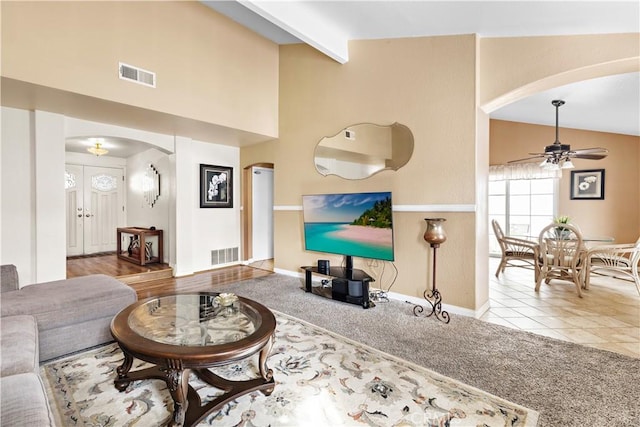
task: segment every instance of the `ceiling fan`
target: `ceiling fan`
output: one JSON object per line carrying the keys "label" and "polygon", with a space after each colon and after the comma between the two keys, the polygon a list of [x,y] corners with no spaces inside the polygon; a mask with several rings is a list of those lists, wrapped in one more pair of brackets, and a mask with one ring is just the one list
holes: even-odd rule
{"label": "ceiling fan", "polygon": [[556,109],[555,142],[545,147],[544,153],[529,153],[532,157],[510,161],[507,163],[517,163],[539,158],[544,158],[540,166],[546,169],[556,170],[561,168],[566,169],[574,168],[571,158],[576,158],[594,160],[600,160],[607,156],[608,150],[603,148],[592,148],[571,150],[570,145],[561,143],[558,136],[559,132],[558,117],[558,108],[566,103],[562,100],[553,100],[551,103]]}

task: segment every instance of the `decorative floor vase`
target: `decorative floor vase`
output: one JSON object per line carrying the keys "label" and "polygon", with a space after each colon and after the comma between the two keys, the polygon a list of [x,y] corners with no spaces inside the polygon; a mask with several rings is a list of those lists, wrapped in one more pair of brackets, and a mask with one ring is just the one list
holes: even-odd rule
{"label": "decorative floor vase", "polygon": [[441,304],[442,298],[436,286],[436,251],[442,243],[446,241],[447,237],[442,224],[447,219],[441,218],[425,218],[427,228],[423,236],[424,240],[433,248],[433,263],[432,270],[433,276],[432,289],[430,293],[428,289],[423,293],[425,299],[431,307],[431,312],[426,313],[424,307],[416,305],[413,311],[416,316],[423,314],[427,317],[433,316],[448,324],[450,320],[449,314],[443,310]]}
{"label": "decorative floor vase", "polygon": [[439,247],[440,244],[446,241],[447,237],[442,224],[447,219],[441,218],[425,218],[427,226],[426,230],[424,234],[424,240],[428,243],[433,247]]}

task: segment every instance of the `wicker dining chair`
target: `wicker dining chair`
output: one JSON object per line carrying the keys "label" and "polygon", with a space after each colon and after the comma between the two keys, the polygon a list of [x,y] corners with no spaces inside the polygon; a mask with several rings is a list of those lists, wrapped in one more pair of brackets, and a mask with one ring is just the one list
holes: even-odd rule
{"label": "wicker dining chair", "polygon": [[638,271],[638,264],[640,260],[640,237],[635,243],[621,244],[599,245],[588,250],[586,256],[585,289],[589,288],[591,273],[600,274],[603,272],[608,273],[616,278],[631,279],[634,283],[640,295],[640,277]]}
{"label": "wicker dining chair", "polygon": [[574,282],[579,297],[583,297],[581,290],[584,283],[583,272],[585,261],[585,253],[582,235],[578,228],[570,224],[562,224],[552,223],[543,228],[539,235],[540,259],[540,273],[537,279],[535,290],[539,291],[543,279],[547,285],[554,279]]}
{"label": "wicker dining chair", "polygon": [[507,236],[506,237],[497,220],[493,219],[492,224],[493,230],[501,250],[501,260],[494,276],[499,277],[499,273],[504,273],[505,267],[517,267],[530,269],[534,270],[534,278],[537,282],[539,272],[538,254],[539,252],[538,244],[528,240]]}

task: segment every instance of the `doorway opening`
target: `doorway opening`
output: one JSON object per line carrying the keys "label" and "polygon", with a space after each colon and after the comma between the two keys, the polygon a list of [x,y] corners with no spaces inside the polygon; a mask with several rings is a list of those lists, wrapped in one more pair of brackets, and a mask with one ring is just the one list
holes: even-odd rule
{"label": "doorway opening", "polygon": [[242,213],[243,223],[243,258],[250,266],[273,271],[274,249],[273,199],[274,189],[274,165],[270,163],[257,163],[243,168],[243,209]]}

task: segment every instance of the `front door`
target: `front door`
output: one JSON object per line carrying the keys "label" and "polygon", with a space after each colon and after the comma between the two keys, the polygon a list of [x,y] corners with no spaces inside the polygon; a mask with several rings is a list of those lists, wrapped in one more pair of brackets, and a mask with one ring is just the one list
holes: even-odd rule
{"label": "front door", "polygon": [[67,256],[115,251],[117,236],[116,229],[124,224],[123,183],[123,170],[116,168],[108,168],[88,166],[66,165],[67,236]]}

